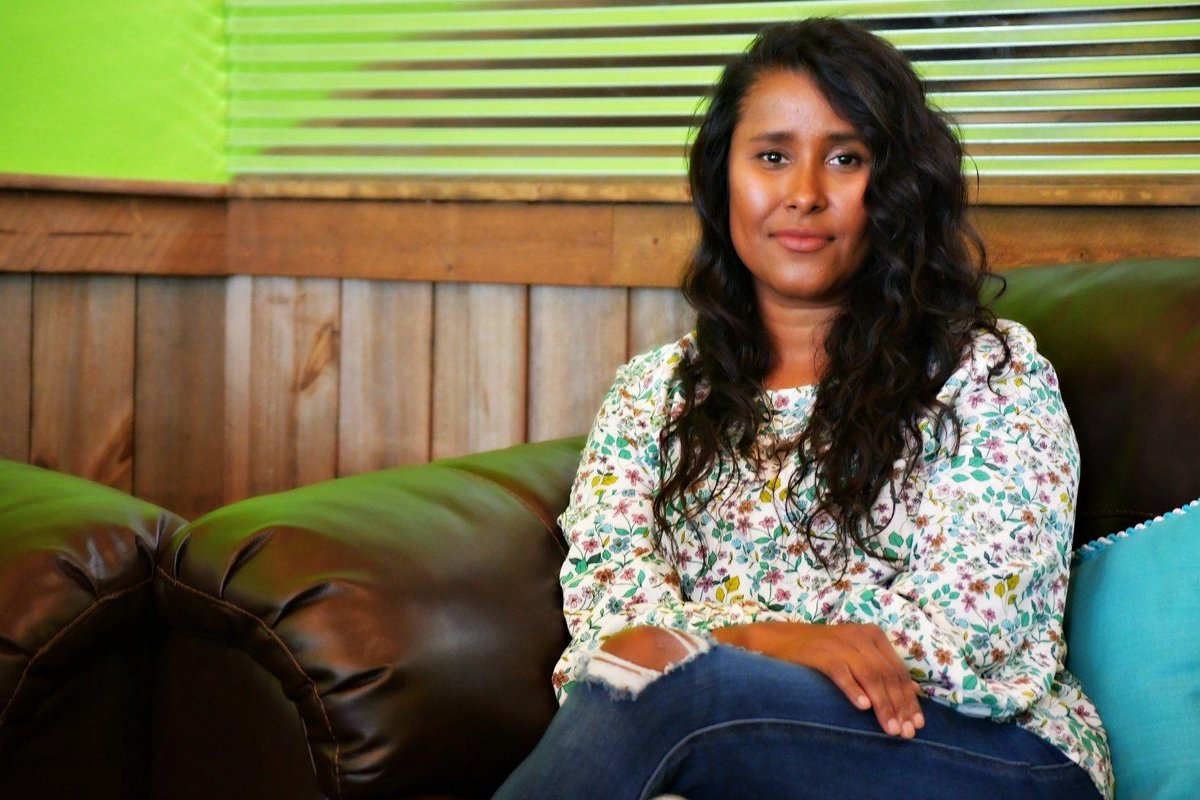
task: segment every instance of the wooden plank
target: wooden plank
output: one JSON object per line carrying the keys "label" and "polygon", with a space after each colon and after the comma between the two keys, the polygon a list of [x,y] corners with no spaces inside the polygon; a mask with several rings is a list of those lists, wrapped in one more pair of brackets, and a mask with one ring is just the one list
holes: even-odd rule
{"label": "wooden plank", "polygon": [[434,290],[432,457],[441,458],[509,446],[526,439],[527,353],[527,288],[523,286],[440,284]]}
{"label": "wooden plank", "polygon": [[1054,212],[1036,207],[981,207],[974,210],[974,219],[985,239],[992,266],[998,270],[1031,265],[1088,262],[1104,262],[1135,258],[1193,258],[1200,254],[1196,236],[1200,226],[1200,208],[1132,208],[1080,207],[1060,209]]}
{"label": "wooden plank", "polygon": [[177,198],[0,191],[0,219],[4,219],[3,230],[12,232],[0,237],[0,271],[85,272],[129,274],[222,274],[226,273],[225,201],[218,199]]}
{"label": "wooden plank", "polygon": [[[0,272],[88,272],[122,274],[268,275],[583,286],[675,287],[697,233],[690,207],[682,203],[492,202],[445,202],[387,201],[382,188],[365,182],[353,199],[248,199],[218,200],[0,191]],[[1179,206],[1158,205],[1142,184],[1109,183],[1092,185],[995,184],[980,196],[1000,204],[979,206],[975,213],[1000,266],[1135,257],[1170,258],[1195,255],[1200,196],[1184,196],[1198,185],[1165,178],[1161,186],[1186,194],[1174,196]]]}
{"label": "wooden plank", "polygon": [[196,182],[131,179],[92,178],[14,173],[0,173],[0,188],[60,192],[81,192],[101,194],[127,194],[145,196],[183,197],[212,199],[227,196],[226,184]]}
{"label": "wooden plank", "polygon": [[449,177],[395,180],[363,178],[304,178],[256,177],[237,177],[229,187],[229,196],[244,198],[299,198],[346,199],[493,202],[688,203],[688,188],[684,179],[655,177],[611,179],[591,178],[541,178],[536,180],[497,177],[484,180]]}
{"label": "wooden plank", "polygon": [[339,310],[339,285],[337,280],[298,279],[270,277],[254,280],[250,346],[248,491],[254,495],[279,491],[335,477],[337,461]]}
{"label": "wooden plank", "polygon": [[[295,178],[273,177],[238,177],[229,187],[229,196],[243,198],[297,198],[403,200],[450,202],[569,202],[643,204],[662,203],[687,205],[691,199],[685,178],[546,178],[535,180],[516,178],[489,178],[485,180],[457,178],[395,180],[372,178]],[[1200,183],[1193,175],[1172,176],[983,176],[976,193],[981,203],[991,205],[1032,205],[1171,206],[1200,204]]]}
{"label": "wooden plank", "polygon": [[191,519],[223,504],[225,481],[225,332],[226,278],[199,279],[146,277],[137,280],[137,384],[135,398],[136,442],[134,456],[133,489],[135,494]]}
{"label": "wooden plank", "polygon": [[613,265],[611,275],[602,285],[621,285],[635,287],[679,287],[685,266],[698,238],[699,231],[692,208],[687,205],[630,205],[615,207],[613,223]]}
{"label": "wooden plank", "polygon": [[526,283],[535,280],[586,285],[606,281],[611,262],[612,207],[608,205],[431,203],[291,200],[233,200],[230,207],[231,269],[244,274],[287,274],[457,282]]}
{"label": "wooden plank", "polygon": [[33,285],[32,410],[31,462],[85,477],[128,491],[131,487],[133,446],[135,303],[134,278],[107,276],[83,277],[36,276]]}
{"label": "wooden plank", "polygon": [[32,345],[32,278],[28,275],[0,275],[0,377],[0,458],[28,462],[30,451],[30,401]]}
{"label": "wooden plank", "polygon": [[[0,190],[24,190],[206,199],[237,198],[299,198],[484,202],[659,203],[689,204],[689,190],[684,177],[600,178],[495,178],[477,179],[446,177],[436,179],[239,177],[228,185],[176,182],[101,179],[0,173]],[[1200,182],[1193,176],[1003,176],[991,175],[982,177],[977,192],[979,202],[989,205],[1032,205],[1171,206],[1200,204]]]}
{"label": "wooden plank", "polygon": [[252,494],[250,467],[252,456],[250,440],[253,313],[253,303],[255,279],[249,276],[236,276],[228,279],[226,286],[226,301],[222,323],[224,330],[224,466],[225,474],[223,503],[230,503],[248,497]]}
{"label": "wooden plank", "polygon": [[340,393],[338,451],[338,475],[354,474],[400,464],[421,463],[429,459],[431,430],[433,287],[429,283],[347,280],[342,282]]}
{"label": "wooden plank", "polygon": [[626,360],[628,292],[622,289],[599,288],[533,287],[530,293],[531,319],[528,438],[533,442],[581,433],[588,429],[613,378],[615,369]]}
{"label": "wooden plank", "polygon": [[629,343],[627,356],[631,357],[670,342],[676,341],[694,328],[695,314],[678,289],[630,289],[629,329],[628,336]]}

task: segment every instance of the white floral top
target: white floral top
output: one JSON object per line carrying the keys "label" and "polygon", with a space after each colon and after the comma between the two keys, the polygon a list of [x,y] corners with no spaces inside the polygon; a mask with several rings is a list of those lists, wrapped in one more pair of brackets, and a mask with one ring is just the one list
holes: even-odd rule
{"label": "white floral top", "polygon": [[[573,639],[553,675],[561,702],[589,653],[611,634],[635,625],[654,625],[696,631],[758,620],[876,623],[883,629],[927,695],[968,715],[1013,721],[1052,743],[1087,770],[1105,796],[1112,797],[1112,776],[1106,736],[1094,707],[1065,669],[1062,635],[1078,475],[1078,450],[1051,365],[1037,353],[1032,334],[1016,323],[1006,322],[1012,362],[989,382],[988,369],[1003,353],[996,338],[982,334],[938,395],[961,420],[961,437],[934,438],[930,419],[922,423],[925,449],[908,482],[896,487],[895,510],[887,490],[874,510],[882,524],[877,547],[900,566],[853,548],[844,577],[830,576],[784,513],[783,498],[796,465],[741,463],[738,487],[710,500],[694,522],[670,526],[678,555],[674,564],[655,545],[651,504],[659,483],[659,432],[683,402],[674,371],[695,345],[690,337],[637,357],[619,370],[588,438],[568,508],[559,519],[570,547],[561,574],[567,623]],[[760,435],[779,441],[800,433],[807,420],[815,387],[766,391],[774,413]],[[801,505],[813,499],[811,476],[798,500]],[[714,476],[699,491],[712,493]]]}

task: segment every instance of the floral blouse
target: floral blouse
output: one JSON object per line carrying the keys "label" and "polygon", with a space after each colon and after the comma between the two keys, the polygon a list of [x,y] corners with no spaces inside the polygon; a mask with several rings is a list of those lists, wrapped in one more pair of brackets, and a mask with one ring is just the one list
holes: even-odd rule
{"label": "floral blouse", "polygon": [[[878,559],[853,547],[844,575],[831,577],[785,510],[784,498],[796,463],[740,461],[738,486],[714,497],[715,474],[697,490],[708,502],[693,521],[669,525],[677,556],[670,561],[655,544],[651,506],[659,485],[659,431],[683,403],[675,368],[695,347],[691,336],[638,357],[620,369],[591,431],[561,525],[569,544],[561,574],[566,618],[572,639],[552,678],[562,701],[590,653],[609,636],[631,626],[652,625],[702,633],[724,625],[768,620],[879,624],[928,696],[967,715],[1013,721],[1052,743],[1087,770],[1103,794],[1112,798],[1111,767],[1106,736],[1094,706],[1065,669],[1062,633],[1078,477],[1078,450],[1051,365],[1037,353],[1033,336],[1018,323],[1004,322],[1013,359],[989,382],[989,369],[1004,353],[999,341],[983,333],[938,394],[962,422],[960,436],[934,435],[932,418],[922,421],[923,451],[908,480],[881,494],[876,510]],[[794,437],[806,424],[816,387],[765,391],[773,413],[760,432],[765,444]],[[802,506],[813,500],[813,479],[808,477],[796,502]]]}

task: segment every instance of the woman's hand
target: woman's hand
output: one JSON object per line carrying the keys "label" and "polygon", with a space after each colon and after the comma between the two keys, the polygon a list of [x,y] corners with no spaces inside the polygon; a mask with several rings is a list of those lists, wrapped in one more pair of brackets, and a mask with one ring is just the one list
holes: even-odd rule
{"label": "woman's hand", "polygon": [[863,710],[873,709],[882,729],[890,735],[912,738],[925,723],[918,701],[918,690],[906,667],[881,629],[875,624],[843,624],[829,625],[785,622],[758,622],[713,630],[713,635],[718,641],[815,669],[830,678],[856,707]]}

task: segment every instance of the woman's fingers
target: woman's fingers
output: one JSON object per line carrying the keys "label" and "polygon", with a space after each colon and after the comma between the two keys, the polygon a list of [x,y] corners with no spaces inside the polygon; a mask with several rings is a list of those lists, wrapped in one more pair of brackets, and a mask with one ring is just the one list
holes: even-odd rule
{"label": "woman's fingers", "polygon": [[924,723],[913,681],[904,664],[879,628],[872,625],[839,625],[826,627],[824,631],[813,631],[815,641],[811,641],[801,662],[817,669],[830,678],[857,708],[873,710],[881,728],[890,735],[912,738]]}
{"label": "woman's fingers", "polygon": [[905,664],[879,626],[872,624],[837,624],[831,625],[783,622],[761,622],[721,629],[716,633],[722,641],[816,669],[832,681],[857,709],[874,711],[881,728],[891,735],[912,738],[925,722],[919,703],[919,688],[912,679]]}
{"label": "woman's fingers", "polygon": [[822,667],[816,664],[810,665],[824,674],[844,693],[851,703],[861,710],[869,710],[872,706],[872,702],[866,690],[856,678],[851,670],[844,661],[835,660]]}
{"label": "woman's fingers", "polygon": [[901,728],[901,735],[908,739],[914,736],[916,731],[924,726],[924,718],[919,703],[919,698],[914,684],[906,666],[894,649],[884,633],[878,627],[870,626],[872,630],[868,638],[885,665],[882,680]]}

